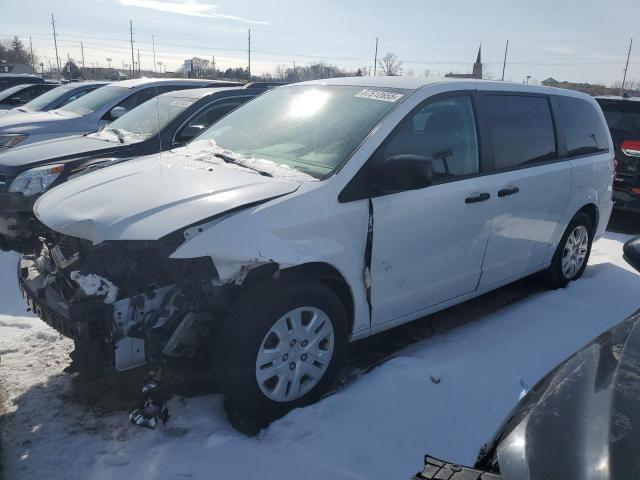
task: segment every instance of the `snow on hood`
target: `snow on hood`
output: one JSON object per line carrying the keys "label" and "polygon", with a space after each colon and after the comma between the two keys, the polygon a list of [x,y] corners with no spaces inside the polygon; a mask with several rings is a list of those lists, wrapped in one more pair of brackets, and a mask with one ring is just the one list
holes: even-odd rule
{"label": "snow on hood", "polygon": [[34,207],[34,213],[41,222],[50,228],[61,233],[89,240],[95,244],[108,240],[156,240],[179,229],[241,206],[294,192],[302,183],[292,178],[277,178],[274,171],[274,177],[268,177],[234,164],[228,164],[212,155],[212,151],[197,150],[191,147],[143,157],[106,168],[64,183],[40,197]]}
{"label": "snow on hood", "polygon": [[225,164],[224,160],[214,156],[220,154],[232,157],[235,160],[237,160],[237,164],[226,164],[232,167],[239,168],[244,167],[261,171],[280,179],[286,179],[304,182],[305,181],[318,181],[315,177],[285,165],[274,162],[270,160],[244,155],[219,147],[214,140],[196,140],[181,149],[183,158],[191,160],[202,161],[217,164]]}

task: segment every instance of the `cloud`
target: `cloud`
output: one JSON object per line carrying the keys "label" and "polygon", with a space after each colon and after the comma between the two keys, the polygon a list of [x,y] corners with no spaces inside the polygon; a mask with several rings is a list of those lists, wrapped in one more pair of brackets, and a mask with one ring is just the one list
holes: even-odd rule
{"label": "cloud", "polygon": [[218,10],[219,6],[207,3],[202,3],[198,0],[178,0],[174,1],[154,0],[116,0],[122,5],[150,9],[165,12],[183,15],[192,16],[225,19],[253,24],[266,25],[270,23],[267,21],[263,21],[247,19],[234,15],[226,14],[222,13]]}

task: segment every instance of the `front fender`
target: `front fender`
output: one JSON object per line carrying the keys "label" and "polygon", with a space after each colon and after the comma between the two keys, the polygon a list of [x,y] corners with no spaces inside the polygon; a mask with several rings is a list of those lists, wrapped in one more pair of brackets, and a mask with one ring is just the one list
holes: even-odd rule
{"label": "front fender", "polygon": [[221,282],[241,284],[247,274],[252,268],[269,263],[276,264],[280,270],[308,263],[322,262],[332,266],[345,278],[354,295],[354,334],[369,331],[370,323],[363,278],[366,237],[368,222],[368,211],[366,201],[341,204],[336,202],[318,209],[320,192],[316,191],[306,195],[293,195],[274,200],[266,204],[252,207],[186,230],[184,235],[186,240],[170,257],[177,258],[211,257],[217,270]]}

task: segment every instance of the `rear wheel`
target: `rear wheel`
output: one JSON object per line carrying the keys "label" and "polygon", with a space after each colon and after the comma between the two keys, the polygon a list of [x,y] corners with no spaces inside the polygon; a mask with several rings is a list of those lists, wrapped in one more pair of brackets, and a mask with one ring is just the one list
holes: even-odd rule
{"label": "rear wheel", "polygon": [[225,405],[230,416],[238,422],[263,424],[279,417],[294,408],[306,405],[318,399],[334,381],[346,354],[348,334],[348,322],[344,307],[338,296],[322,283],[299,278],[266,283],[253,288],[239,298],[229,314],[217,338],[214,369],[221,369],[222,389],[226,397]]}
{"label": "rear wheel", "polygon": [[593,240],[593,226],[590,218],[585,212],[578,212],[569,224],[557,248],[549,268],[547,272],[548,280],[552,288],[563,288],[571,281],[575,280],[581,277],[587,265]]}

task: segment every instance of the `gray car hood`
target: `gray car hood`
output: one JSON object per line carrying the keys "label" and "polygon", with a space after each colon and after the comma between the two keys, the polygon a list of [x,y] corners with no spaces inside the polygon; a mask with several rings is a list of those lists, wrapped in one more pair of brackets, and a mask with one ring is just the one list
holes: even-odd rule
{"label": "gray car hood", "polygon": [[41,197],[34,206],[35,215],[46,226],[60,233],[89,240],[95,244],[108,240],[156,240],[181,228],[194,224],[230,210],[293,192],[300,186],[301,181],[268,177],[234,164],[227,164],[212,155],[211,151],[196,152],[183,148],[133,160],[81,176],[53,189]]}
{"label": "gray car hood", "polygon": [[0,133],[7,132],[17,133],[28,132],[39,129],[46,125],[48,129],[58,125],[62,128],[64,128],[65,123],[72,119],[79,118],[78,116],[74,115],[58,114],[51,111],[47,112],[34,112],[24,113],[20,115],[2,115],[0,118]]}

